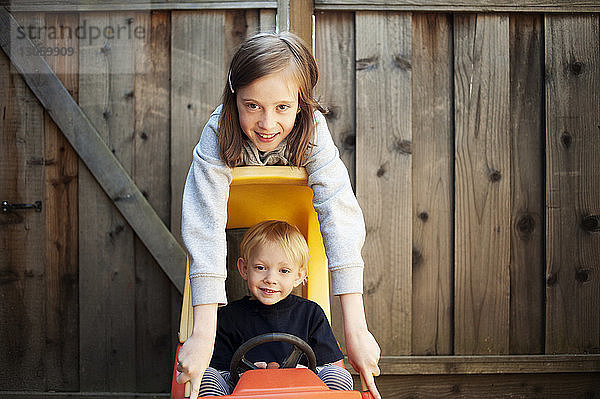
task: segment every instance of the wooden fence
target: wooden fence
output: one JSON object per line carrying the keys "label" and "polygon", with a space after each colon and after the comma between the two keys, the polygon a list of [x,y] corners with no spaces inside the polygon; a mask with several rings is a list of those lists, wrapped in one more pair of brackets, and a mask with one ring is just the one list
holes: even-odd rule
{"label": "wooden fence", "polygon": [[[382,349],[382,373],[378,380],[385,397],[508,394],[541,396],[600,393],[600,6],[582,1],[577,7],[559,2],[544,6],[526,2],[503,8],[502,5],[445,6],[429,0],[420,7],[389,2],[315,1],[315,52],[322,76],[316,92],[330,111],[326,119],[351,176],[367,224],[365,298],[368,322]],[[42,201],[42,212],[0,212],[0,392],[25,397],[25,392],[168,392],[182,297],[64,137],[5,54],[0,54],[0,200],[12,203]],[[104,9],[75,7],[70,2],[22,2],[12,13],[39,49],[58,49],[59,55],[45,58],[122,166],[176,238],[180,227],[181,193],[190,162],[191,151],[210,112],[216,107],[225,81],[228,62],[236,45],[252,32],[275,29],[274,4],[220,3],[211,10],[189,10],[175,4],[109,2]],[[332,324],[343,345],[338,299],[332,299]],[[62,37],[51,33],[78,29],[89,33]],[[202,3],[187,3],[187,8],[202,8]]]}

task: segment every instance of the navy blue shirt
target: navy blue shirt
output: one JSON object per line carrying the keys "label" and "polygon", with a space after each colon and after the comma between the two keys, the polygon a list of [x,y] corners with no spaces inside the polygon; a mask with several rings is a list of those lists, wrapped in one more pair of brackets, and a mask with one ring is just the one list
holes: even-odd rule
{"label": "navy blue shirt", "polygon": [[[247,296],[218,309],[217,320],[217,327],[214,351],[210,366],[218,370],[229,370],[231,359],[238,347],[248,340],[259,335],[269,333],[287,333],[295,335],[309,344],[315,353],[318,366],[338,361],[343,357],[328,321],[321,307],[315,302],[294,295],[290,295],[281,301],[273,305],[265,305],[257,300],[252,300]],[[255,347],[246,354],[246,359],[252,362],[276,362],[281,365],[294,348],[291,344],[279,342],[270,342]],[[307,364],[303,355],[301,363]]]}

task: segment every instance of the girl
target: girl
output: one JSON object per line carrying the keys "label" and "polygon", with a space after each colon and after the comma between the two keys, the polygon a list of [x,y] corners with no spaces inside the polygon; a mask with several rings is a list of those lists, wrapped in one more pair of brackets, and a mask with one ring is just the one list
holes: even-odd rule
{"label": "girl", "polygon": [[210,362],[215,339],[217,306],[225,303],[226,211],[232,167],[243,165],[289,165],[306,167],[308,182],[314,193],[313,204],[318,216],[331,276],[333,293],[340,296],[348,357],[351,364],[361,375],[375,398],[380,398],[372,375],[378,375],[379,346],[367,328],[362,298],[363,266],[361,251],[365,236],[365,228],[361,210],[352,191],[347,171],[340,158],[322,114],[323,110],[313,97],[313,91],[318,79],[317,65],[310,52],[297,36],[287,32],[278,34],[257,34],[243,43],[233,57],[223,95],[223,103],[211,115],[194,150],[192,163],[183,193],[182,236],[190,258],[190,275],[194,320],[193,333],[179,351],[177,383],[192,382],[191,399],[196,399],[203,374]]}

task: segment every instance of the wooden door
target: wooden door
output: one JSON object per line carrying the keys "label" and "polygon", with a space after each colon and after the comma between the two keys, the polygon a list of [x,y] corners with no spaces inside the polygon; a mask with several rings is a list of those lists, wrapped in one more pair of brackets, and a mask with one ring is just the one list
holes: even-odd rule
{"label": "wooden door", "polygon": [[[2,347],[0,359],[0,390],[78,390],[78,342],[77,211],[68,203],[76,204],[78,160],[77,156],[4,53],[0,54],[0,200],[13,204],[28,204],[41,203],[41,209],[9,210],[0,211],[0,303],[0,340]],[[65,23],[65,15],[44,16],[38,13],[18,14],[19,24],[26,26],[43,26],[49,23]],[[47,60],[76,98],[76,75],[62,59]]]}

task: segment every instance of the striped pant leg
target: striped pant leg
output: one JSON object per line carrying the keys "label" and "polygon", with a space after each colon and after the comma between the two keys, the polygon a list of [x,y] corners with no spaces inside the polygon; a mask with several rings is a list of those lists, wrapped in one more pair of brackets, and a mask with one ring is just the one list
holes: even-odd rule
{"label": "striped pant leg", "polygon": [[349,391],[353,389],[353,382],[352,378],[350,374],[346,369],[336,365],[331,364],[325,366],[319,369],[318,376],[331,390],[345,390]]}
{"label": "striped pant leg", "polygon": [[203,376],[199,392],[199,397],[208,396],[220,396],[229,395],[231,392],[228,382],[223,374],[226,373],[226,377],[229,377],[229,372],[224,372],[220,372],[213,368],[208,367],[205,372]]}

